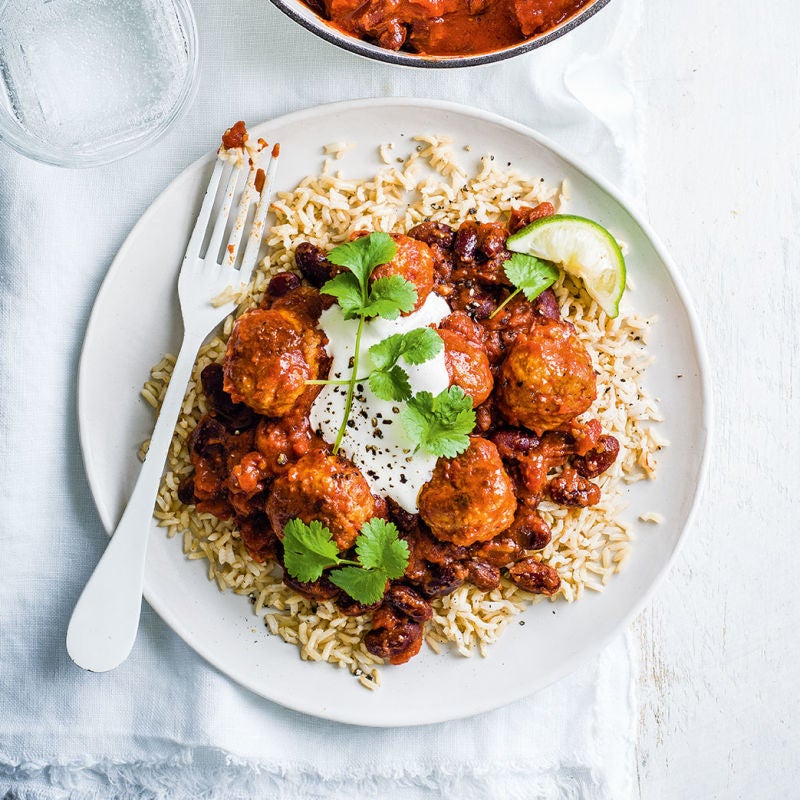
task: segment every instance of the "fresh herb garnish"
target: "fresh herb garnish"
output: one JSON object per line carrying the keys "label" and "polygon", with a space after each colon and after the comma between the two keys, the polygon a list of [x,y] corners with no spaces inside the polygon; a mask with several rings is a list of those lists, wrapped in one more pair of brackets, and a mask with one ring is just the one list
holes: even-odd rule
{"label": "fresh herb garnish", "polygon": [[380,278],[370,285],[369,278],[376,267],[389,262],[396,254],[396,245],[389,235],[384,233],[372,233],[353,241],[337,246],[327,256],[329,261],[348,270],[337,275],[324,284],[320,291],[337,298],[345,319],[380,316],[395,320],[401,312],[411,311],[417,300],[416,286],[398,275]]}
{"label": "fresh herb garnish", "polygon": [[378,398],[389,401],[407,401],[411,396],[412,392],[407,372],[397,364],[401,358],[409,364],[416,365],[421,364],[433,358],[443,350],[442,338],[431,328],[418,328],[406,333],[392,335],[370,347],[369,352],[374,368],[366,378],[372,391]]}
{"label": "fresh herb garnish", "polygon": [[368,380],[371,391],[379,398],[388,401],[407,401],[412,395],[412,389],[407,372],[401,367],[396,365],[387,370],[376,370],[370,373]]}
{"label": "fresh herb garnish", "polygon": [[435,396],[428,392],[420,392],[410,399],[400,414],[407,433],[418,449],[422,449],[435,456],[452,458],[465,451],[469,445],[469,434],[474,429],[476,418],[471,399],[459,386],[452,386]]}
{"label": "fresh herb garnish", "polygon": [[389,234],[376,232],[335,247],[327,256],[328,260],[335,265],[344,267],[355,277],[362,292],[366,291],[368,279],[376,266],[387,263],[396,255],[396,245]]}
{"label": "fresh herb garnish", "polygon": [[409,364],[421,364],[433,358],[443,350],[443,340],[433,328],[420,327],[405,333],[394,334],[372,346],[369,352],[376,370],[388,370],[398,362],[401,357]]}
{"label": "fresh herb garnish", "polygon": [[283,534],[284,563],[290,575],[300,581],[305,582],[318,580],[325,568],[338,564],[338,549],[332,538],[331,531],[316,519],[307,524],[298,519],[291,519],[285,524]]}
{"label": "fresh herb garnish", "polygon": [[359,560],[339,559],[337,547],[328,528],[316,519],[307,524],[298,519],[290,519],[284,527],[284,564],[289,574],[299,581],[306,582],[318,580],[325,569],[331,569],[329,580],[358,602],[367,605],[377,602],[382,598],[388,580],[402,577],[408,564],[409,552],[407,543],[400,539],[396,525],[379,518],[373,518],[363,525],[354,545]]}
{"label": "fresh herb garnish", "polygon": [[506,276],[516,288],[490,316],[490,319],[500,312],[512,299],[522,292],[529,301],[533,300],[554,283],[559,278],[559,272],[557,268],[532,256],[521,253],[514,253],[503,265]]}
{"label": "fresh herb garnish", "polygon": [[401,312],[407,312],[414,308],[418,298],[418,294],[414,284],[398,275],[379,278],[373,282],[370,288],[366,305],[361,308],[359,313],[368,318],[379,316],[391,320],[396,319]]}
{"label": "fresh herb garnish", "polygon": [[[458,387],[451,387],[435,397],[427,391],[413,396],[408,374],[398,363],[402,358],[407,364],[421,364],[438,355],[444,347],[441,338],[433,329],[422,328],[390,336],[369,348],[374,369],[366,377],[358,377],[361,341],[366,318],[377,316],[392,320],[414,308],[418,298],[416,287],[412,283],[397,275],[378,278],[371,285],[369,279],[376,267],[389,261],[396,255],[396,245],[387,233],[373,233],[335,248],[327,255],[330,262],[347,269],[324,284],[320,291],[336,297],[345,319],[358,319],[350,377],[346,380],[313,380],[308,383],[347,385],[344,415],[333,446],[333,454],[338,453],[349,420],[356,384],[367,381],[374,396],[387,401],[408,401],[401,414],[407,433],[418,448],[438,456],[453,457],[468,447],[468,435],[474,427],[475,417],[470,398]],[[360,587],[366,579],[342,568],[337,580],[358,582]],[[320,556],[327,567],[347,563],[340,560],[328,563]]]}
{"label": "fresh herb garnish", "polygon": [[347,272],[343,272],[329,280],[320,288],[322,292],[336,297],[345,319],[350,319],[357,316],[364,302],[363,292],[358,280],[354,274]]}
{"label": "fresh herb garnish", "polygon": [[379,601],[385,593],[387,578],[385,573],[380,570],[368,569],[352,566],[347,566],[340,569],[332,571],[329,576],[332,583],[342,589],[356,601],[365,605],[370,605]]}
{"label": "fresh herb garnish", "polygon": [[376,267],[389,262],[396,255],[396,245],[389,235],[384,233],[372,233],[366,236],[338,246],[327,255],[329,261],[348,270],[327,281],[319,290],[337,298],[345,319],[358,318],[351,375],[347,383],[348,387],[343,418],[333,448],[334,455],[338,452],[349,419],[358,372],[361,339],[365,320],[369,317],[379,316],[389,319],[396,319],[400,313],[410,311],[417,302],[418,296],[416,288],[412,283],[397,275],[380,278],[370,285],[369,278]]}
{"label": "fresh herb garnish", "polygon": [[371,519],[363,525],[355,546],[362,567],[369,569],[383,569],[386,573],[388,578],[395,579],[402,577],[408,564],[408,545],[404,540],[400,540],[396,526],[392,523],[376,517]]}

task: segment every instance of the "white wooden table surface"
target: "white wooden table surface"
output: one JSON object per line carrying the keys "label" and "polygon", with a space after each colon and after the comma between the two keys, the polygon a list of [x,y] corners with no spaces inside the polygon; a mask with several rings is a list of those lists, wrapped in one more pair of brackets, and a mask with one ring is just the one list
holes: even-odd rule
{"label": "white wooden table surface", "polygon": [[794,0],[755,3],[750,0],[673,0],[649,3],[635,54],[636,80],[644,101],[647,207],[651,221],[669,247],[690,287],[706,338],[711,364],[716,422],[709,476],[698,519],[672,573],[634,627],[640,650],[639,790],[641,798],[800,798],[800,598],[796,580],[800,555],[800,152],[800,5]]}

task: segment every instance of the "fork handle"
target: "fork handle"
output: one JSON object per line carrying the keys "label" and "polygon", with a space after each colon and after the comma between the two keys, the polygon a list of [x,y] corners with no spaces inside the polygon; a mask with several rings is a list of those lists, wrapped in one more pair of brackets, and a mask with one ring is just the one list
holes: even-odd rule
{"label": "fork handle", "polygon": [[69,655],[78,666],[94,672],[104,672],[115,668],[127,658],[135,641],[140,617],[146,552],[155,501],[165,461],[197,353],[204,337],[187,330],[154,428],[146,457],[125,510],[103,555],[75,606],[67,631],[66,644]]}

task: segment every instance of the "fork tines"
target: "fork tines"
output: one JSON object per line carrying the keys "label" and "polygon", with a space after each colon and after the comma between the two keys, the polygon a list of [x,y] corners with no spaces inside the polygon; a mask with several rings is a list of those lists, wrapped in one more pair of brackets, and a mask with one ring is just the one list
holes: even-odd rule
{"label": "fork tines", "polygon": [[272,184],[274,180],[279,149],[276,145],[270,152],[266,172],[258,166],[258,159],[251,167],[247,179],[244,195],[240,204],[238,215],[231,232],[225,258],[228,265],[233,266],[236,259],[237,251],[241,246],[245,223],[252,204],[257,201],[244,252],[241,259],[240,272],[249,276],[256,262],[262,238],[264,224],[269,209]]}
{"label": "fork tines", "polygon": [[[210,179],[196,225],[187,249],[187,257],[190,252],[197,258],[213,257],[217,264],[232,267],[239,263],[240,280],[246,283],[249,279],[258,257],[264,225],[270,204],[271,186],[274,180],[279,149],[276,145],[268,154],[269,158],[265,171],[261,165],[265,149],[250,153],[245,150],[244,158],[234,159],[225,151],[219,154]],[[230,223],[231,212],[241,176],[245,173],[246,178],[238,200],[238,208],[235,219]],[[228,230],[227,244],[221,253],[221,246]],[[251,219],[246,244],[243,236],[248,228],[248,219]],[[225,187],[222,197],[218,198],[220,186],[224,183]],[[207,237],[208,243],[206,249],[201,246]],[[209,225],[210,221],[212,225],[209,238]],[[227,183],[223,180],[227,172]]]}

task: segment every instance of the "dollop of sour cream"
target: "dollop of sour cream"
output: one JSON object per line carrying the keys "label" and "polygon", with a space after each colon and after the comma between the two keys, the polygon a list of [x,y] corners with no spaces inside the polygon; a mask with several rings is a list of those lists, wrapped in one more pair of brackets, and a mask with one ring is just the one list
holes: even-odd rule
{"label": "dollop of sour cream", "polygon": [[[419,451],[414,453],[414,445],[407,435],[400,416],[403,403],[383,400],[375,396],[366,381],[357,384],[348,424],[339,450],[363,472],[374,494],[391,497],[408,513],[417,513],[417,497],[422,486],[430,480],[438,457]],[[414,329],[437,324],[452,312],[443,298],[431,292],[421,308],[409,315],[393,320],[378,318],[367,321],[363,328],[359,358],[359,377],[366,376],[374,367],[368,350],[371,346],[396,333],[406,333]],[[329,377],[334,380],[348,380],[351,374],[358,320],[345,320],[337,304],[322,312],[319,325],[328,337],[327,353],[333,359]],[[313,427],[328,442],[334,442],[344,414],[347,385],[325,385],[312,406],[310,420]],[[400,364],[408,374],[413,393],[428,391],[435,395],[446,389],[450,384],[443,352],[421,365],[410,365],[401,359]]]}

